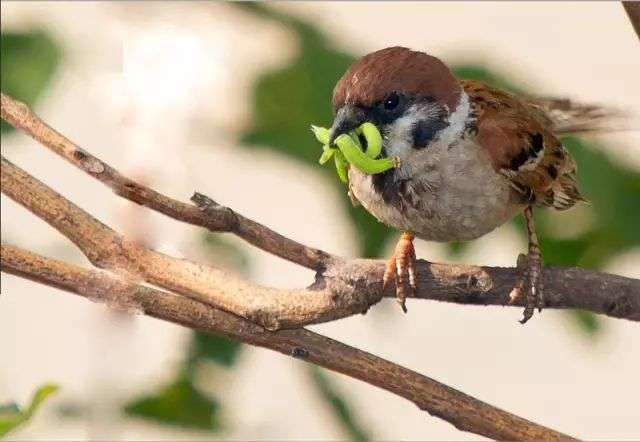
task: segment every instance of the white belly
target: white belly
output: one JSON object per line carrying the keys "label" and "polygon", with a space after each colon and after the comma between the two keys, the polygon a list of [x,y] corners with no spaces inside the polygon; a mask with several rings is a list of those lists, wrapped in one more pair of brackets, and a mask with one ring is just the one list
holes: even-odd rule
{"label": "white belly", "polygon": [[394,228],[410,231],[422,239],[442,242],[468,240],[482,236],[509,220],[523,207],[505,178],[495,172],[486,153],[475,144],[465,143],[449,147],[442,146],[420,150],[405,160],[395,174],[399,179],[408,178],[407,186],[417,204],[390,204],[384,201],[381,194],[374,189],[371,176],[364,174],[352,166],[349,171],[349,185],[354,195],[368,211],[380,221]]}

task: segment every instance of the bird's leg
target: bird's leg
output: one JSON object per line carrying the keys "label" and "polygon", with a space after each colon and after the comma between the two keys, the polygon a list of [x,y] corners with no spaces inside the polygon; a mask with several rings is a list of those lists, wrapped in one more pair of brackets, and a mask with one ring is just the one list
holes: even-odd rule
{"label": "bird's leg", "polygon": [[403,232],[396,245],[393,256],[388,260],[383,278],[383,287],[384,289],[391,280],[395,280],[397,301],[405,313],[407,312],[406,304],[407,290],[415,291],[417,287],[416,278],[416,256],[413,243],[414,235],[408,232]]}
{"label": "bird's leg", "polygon": [[513,289],[510,294],[511,302],[514,302],[521,297],[526,288],[526,300],[524,313],[521,322],[523,324],[527,322],[532,316],[536,307],[541,311],[544,303],[542,294],[541,271],[541,254],[535,229],[532,207],[528,205],[524,210],[524,215],[528,239],[528,252],[525,263],[519,259],[518,266],[521,272],[517,285]]}

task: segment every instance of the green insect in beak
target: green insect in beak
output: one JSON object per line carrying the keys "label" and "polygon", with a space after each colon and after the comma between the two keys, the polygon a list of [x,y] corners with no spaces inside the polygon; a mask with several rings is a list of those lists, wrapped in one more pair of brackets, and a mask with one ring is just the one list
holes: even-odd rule
{"label": "green insect in beak", "polygon": [[[342,182],[348,183],[348,166],[352,165],[367,174],[376,174],[384,172],[397,166],[397,160],[389,158],[378,158],[382,151],[382,137],[377,127],[370,122],[366,122],[347,134],[342,134],[335,139],[335,147],[329,146],[330,136],[329,129],[312,125],[311,129],[317,139],[323,146],[323,152],[319,160],[319,164],[325,164],[333,157],[337,173]],[[359,138],[362,134],[366,141],[366,150],[363,151]]]}

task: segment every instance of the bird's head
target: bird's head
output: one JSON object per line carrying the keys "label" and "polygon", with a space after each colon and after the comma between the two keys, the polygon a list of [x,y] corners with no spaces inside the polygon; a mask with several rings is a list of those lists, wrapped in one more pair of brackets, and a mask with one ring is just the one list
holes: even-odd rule
{"label": "bird's head", "polygon": [[352,64],[335,86],[332,101],[335,116],[330,133],[331,142],[341,134],[351,131],[367,120],[377,125],[383,135],[386,154],[390,156],[396,156],[403,160],[411,158],[413,151],[429,146],[449,125],[449,117],[456,110],[462,93],[461,85],[445,64],[433,56],[401,47],[391,47],[368,54]]}

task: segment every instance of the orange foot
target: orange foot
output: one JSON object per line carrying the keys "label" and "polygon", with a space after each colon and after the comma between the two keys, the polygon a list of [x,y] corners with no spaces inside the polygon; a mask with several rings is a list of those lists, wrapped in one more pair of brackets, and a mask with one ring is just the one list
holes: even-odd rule
{"label": "orange foot", "polygon": [[[389,281],[395,280],[396,286],[396,298],[402,309],[405,313],[407,312],[406,301],[408,290],[414,293],[417,287],[416,278],[416,256],[413,242],[414,236],[410,233],[404,231],[395,247],[394,255],[388,260],[383,278],[383,289],[388,285]],[[408,288],[407,285],[407,275],[408,277]]]}

